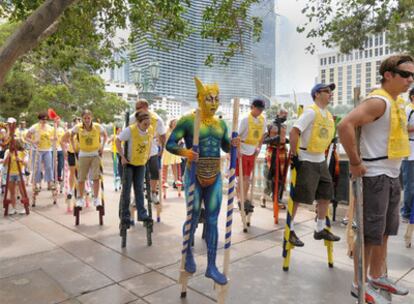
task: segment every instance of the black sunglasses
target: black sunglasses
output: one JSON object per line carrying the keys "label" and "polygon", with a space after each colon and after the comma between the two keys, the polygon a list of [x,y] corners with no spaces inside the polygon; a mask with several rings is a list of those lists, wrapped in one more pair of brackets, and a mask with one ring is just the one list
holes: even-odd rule
{"label": "black sunglasses", "polygon": [[391,71],[394,73],[398,74],[403,78],[407,78],[412,77],[414,80],[414,73],[409,71],[401,70],[400,70],[396,68],[395,68]]}

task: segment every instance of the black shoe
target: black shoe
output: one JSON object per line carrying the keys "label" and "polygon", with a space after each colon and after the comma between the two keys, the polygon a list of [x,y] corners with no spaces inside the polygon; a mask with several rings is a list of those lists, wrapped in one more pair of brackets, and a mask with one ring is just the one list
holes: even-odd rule
{"label": "black shoe", "polygon": [[246,200],[244,204],[244,207],[246,214],[251,213],[255,212],[254,211],[254,205],[248,200]]}
{"label": "black shoe", "polygon": [[333,234],[328,230],[326,228],[319,232],[314,231],[314,239],[317,240],[322,240],[333,241],[335,242],[340,240],[340,237],[337,236]]}
{"label": "black shoe", "polygon": [[304,245],[304,243],[299,239],[295,233],[295,231],[291,231],[290,233],[289,242],[290,243],[295,246],[298,247],[303,247]]}
{"label": "black shoe", "polygon": [[149,216],[147,215],[143,215],[145,216],[138,217],[138,221],[143,221],[144,222],[149,220]]}

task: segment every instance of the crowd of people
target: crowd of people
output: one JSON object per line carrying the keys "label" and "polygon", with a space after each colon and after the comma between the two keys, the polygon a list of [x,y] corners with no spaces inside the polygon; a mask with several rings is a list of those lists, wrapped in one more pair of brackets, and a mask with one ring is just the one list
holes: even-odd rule
{"label": "crowd of people", "polygon": [[[349,160],[350,172],[353,178],[363,177],[365,262],[367,282],[365,299],[372,304],[390,303],[377,290],[382,289],[395,294],[406,295],[408,290],[390,280],[386,273],[387,242],[390,236],[397,235],[400,217],[407,222],[410,216],[414,194],[414,88],[409,93],[410,103],[406,104],[399,95],[410,89],[414,80],[414,61],[410,56],[396,55],[383,61],[380,68],[381,88],[372,91],[361,104],[343,118],[337,127],[328,107],[336,84],[317,84],[311,89],[312,104],[306,108],[294,123],[288,136],[285,122],[289,113],[283,107],[269,124],[263,114],[265,103],[263,99],[254,99],[249,113],[239,120],[238,136],[230,140],[226,123],[215,115],[219,105],[219,89],[217,84],[204,84],[196,78],[197,98],[200,111],[200,122],[196,121],[194,112],[170,121],[168,131],[159,115],[149,110],[149,103],[143,99],[138,100],[134,112],[123,129],[117,128],[110,141],[114,146],[115,157],[114,176],[122,178],[121,210],[119,215],[121,223],[128,224],[134,219],[129,207],[133,186],[138,221],[145,221],[149,218],[144,203],[144,176],[147,169],[150,177],[151,201],[157,206],[162,188],[170,187],[166,179],[168,167],[172,168],[175,187],[184,187],[186,197],[194,200],[188,231],[192,240],[204,203],[208,262],[206,276],[221,285],[227,284],[227,277],[216,268],[218,231],[217,227],[222,198],[221,152],[228,153],[233,145],[238,149],[236,170],[239,208],[247,215],[254,213],[254,204],[249,195],[253,173],[262,145],[266,145],[264,173],[265,185],[260,206],[265,207],[268,196],[282,208],[287,208],[282,202],[289,166],[297,172],[296,184],[290,194],[293,204],[292,215],[289,225],[290,232],[288,241],[293,246],[301,247],[305,245],[295,232],[294,220],[299,204],[316,204],[314,239],[336,242],[341,239],[326,226],[329,206],[334,197],[333,173],[327,160],[335,160],[330,149],[335,140],[336,128]],[[12,117],[0,129],[0,159],[2,166],[2,188],[7,186],[11,199],[9,214],[24,213],[17,203],[17,197],[22,194],[19,181],[22,176],[30,176],[25,183],[31,182],[35,193],[40,192],[42,180],[47,184],[47,189],[53,191],[67,179],[67,197],[72,197],[77,188],[76,207],[85,206],[85,184],[89,179],[92,184],[93,206],[99,206],[103,203],[99,199],[102,152],[108,138],[106,129],[95,120],[90,110],[85,110],[70,123],[56,122],[50,126],[48,112],[39,112],[37,123],[27,129],[25,121],[20,121],[14,135],[14,145],[10,146],[10,125],[17,123]],[[185,252],[185,271],[192,274],[197,270],[191,246],[187,246]],[[404,191],[403,203],[400,207],[400,172],[401,162]],[[199,122],[199,144],[193,148],[194,129]],[[353,296],[358,294],[358,283],[356,275],[350,289]],[[190,165],[193,161],[197,164],[195,179],[191,180]],[[356,137],[355,128],[361,128],[360,142]],[[63,174],[66,161],[69,172]]]}

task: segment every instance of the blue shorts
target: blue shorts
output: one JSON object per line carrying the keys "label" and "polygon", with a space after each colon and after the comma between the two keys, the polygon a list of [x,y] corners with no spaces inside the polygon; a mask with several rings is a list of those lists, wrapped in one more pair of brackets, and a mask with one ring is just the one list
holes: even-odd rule
{"label": "blue shorts", "polygon": [[12,182],[18,182],[20,180],[20,176],[18,175],[10,175],[9,177],[9,181]]}

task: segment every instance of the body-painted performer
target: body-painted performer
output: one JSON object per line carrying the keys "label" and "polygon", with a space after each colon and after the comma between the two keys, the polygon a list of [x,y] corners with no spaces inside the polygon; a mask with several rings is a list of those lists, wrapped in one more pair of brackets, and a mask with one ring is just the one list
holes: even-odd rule
{"label": "body-painted performer", "polygon": [[[254,99],[251,105],[251,110],[249,114],[241,119],[239,126],[239,134],[241,141],[241,147],[239,156],[237,160],[236,170],[236,174],[239,178],[238,184],[239,201],[242,196],[245,200],[244,207],[246,213],[253,212],[253,203],[246,199],[248,197],[249,189],[251,181],[250,180],[255,164],[256,157],[260,152],[264,135],[266,131],[266,120],[262,113],[265,107],[264,101],[260,99]],[[239,166],[240,157],[241,157],[243,177],[239,177]],[[243,195],[240,194],[241,189],[240,182],[243,182]]]}
{"label": "body-painted performer", "polygon": [[[217,225],[222,199],[222,181],[220,169],[220,149],[228,153],[230,149],[230,141],[227,128],[225,122],[214,116],[219,106],[219,101],[218,97],[219,91],[217,84],[207,85],[203,85],[199,79],[195,78],[197,90],[197,98],[199,106],[201,110],[201,119],[199,135],[199,154],[191,150],[193,144],[194,114],[189,114],[184,116],[178,121],[167,142],[166,150],[174,154],[186,157],[189,162],[193,161],[197,161],[197,169],[195,185],[194,201],[190,237],[190,244],[193,237],[199,219],[201,208],[201,201],[204,201],[206,216],[206,240],[208,251],[208,263],[206,273],[206,277],[211,278],[217,283],[222,285],[227,283],[227,278],[216,268],[216,257],[218,237],[218,230]],[[191,246],[188,246],[185,264],[185,270],[190,273],[194,273],[196,269],[194,258],[191,250]],[[189,168],[192,166],[187,166],[185,174],[185,192],[187,198],[189,194]],[[185,140],[186,148],[180,147],[179,143],[181,139]],[[233,143],[237,145],[237,138]]]}
{"label": "body-painted performer", "polygon": [[[263,143],[267,145],[265,159],[266,161],[263,172],[265,179],[265,183],[264,194],[274,197],[275,185],[275,174],[278,173],[278,201],[281,200],[283,194],[285,179],[285,169],[287,169],[288,161],[286,145],[288,141],[286,138],[286,126],[285,122],[288,114],[287,110],[281,109],[278,113],[276,118],[273,123],[268,125],[264,138]],[[266,199],[263,195],[261,204],[262,208],[266,206]],[[276,163],[277,150],[279,148],[279,159]],[[281,209],[285,209],[285,205],[279,204]],[[278,168],[275,167],[278,162]]]}
{"label": "body-painted performer", "polygon": [[[341,142],[349,158],[350,164],[350,171],[354,177],[362,178],[363,214],[363,227],[365,266],[363,272],[368,282],[365,287],[365,300],[370,303],[391,303],[376,290],[381,289],[394,294],[401,295],[408,295],[408,289],[390,280],[386,273],[387,247],[389,236],[397,235],[399,228],[399,208],[401,191],[399,178],[402,159],[410,155],[410,147],[407,129],[407,118],[404,108],[404,101],[399,95],[407,91],[413,83],[414,75],[414,60],[411,56],[403,55],[394,55],[382,61],[379,71],[381,78],[381,89],[377,89],[370,93],[364,101],[346,116],[342,120],[338,127],[338,131]],[[358,280],[358,256],[354,253],[354,279],[350,293],[357,297],[361,280]],[[359,146],[361,156],[358,152],[355,129],[361,126],[361,134]]]}
{"label": "body-painted performer", "polygon": [[[290,133],[291,159],[293,165],[297,171],[296,189],[293,196],[294,204],[292,219],[290,225],[290,237],[289,242],[295,246],[301,247],[305,245],[296,235],[294,229],[293,222],[299,203],[312,204],[316,199],[318,217],[314,233],[314,239],[319,240],[323,239],[327,241],[340,241],[339,237],[333,234],[325,227],[329,204],[333,196],[333,188],[332,179],[327,166],[325,155],[325,151],[330,144],[334,135],[335,127],[333,117],[326,108],[329,104],[332,97],[332,92],[335,88],[335,84],[318,84],[313,87],[311,94],[315,104],[306,108],[304,112],[295,123]],[[299,145],[299,153],[295,154]]]}

